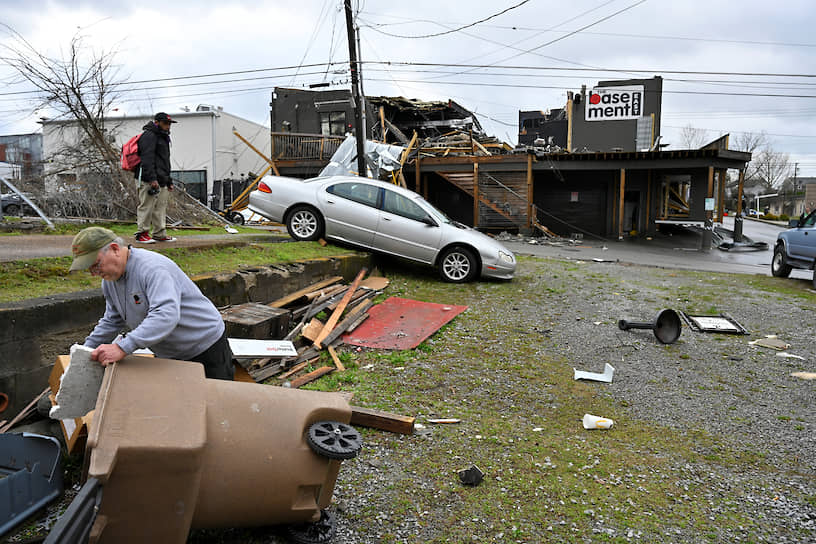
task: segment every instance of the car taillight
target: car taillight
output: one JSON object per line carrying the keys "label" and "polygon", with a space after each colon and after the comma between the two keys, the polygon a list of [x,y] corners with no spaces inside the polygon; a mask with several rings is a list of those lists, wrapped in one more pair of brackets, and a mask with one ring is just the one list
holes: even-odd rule
{"label": "car taillight", "polygon": [[264,193],[271,193],[272,192],[268,185],[267,185],[263,182],[259,182],[257,190]]}

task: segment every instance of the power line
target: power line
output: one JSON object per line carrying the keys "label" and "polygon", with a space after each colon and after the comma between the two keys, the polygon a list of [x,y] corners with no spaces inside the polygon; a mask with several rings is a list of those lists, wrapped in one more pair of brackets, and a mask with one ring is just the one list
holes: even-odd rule
{"label": "power line", "polygon": [[460,27],[443,32],[423,35],[401,35],[389,33],[378,29],[372,26],[372,30],[391,37],[410,39],[421,39],[441,36],[457,32],[477,25],[483,22],[487,21],[519,7],[529,2],[531,0],[522,0],[522,1],[499,12],[482,19]]}

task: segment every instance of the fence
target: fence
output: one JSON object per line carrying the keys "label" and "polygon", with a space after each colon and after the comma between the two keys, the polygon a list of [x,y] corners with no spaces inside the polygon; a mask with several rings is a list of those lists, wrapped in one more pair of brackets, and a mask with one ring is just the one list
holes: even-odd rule
{"label": "fence", "polygon": [[287,133],[271,132],[272,140],[271,153],[274,160],[329,160],[346,137],[340,136],[330,136],[317,134]]}

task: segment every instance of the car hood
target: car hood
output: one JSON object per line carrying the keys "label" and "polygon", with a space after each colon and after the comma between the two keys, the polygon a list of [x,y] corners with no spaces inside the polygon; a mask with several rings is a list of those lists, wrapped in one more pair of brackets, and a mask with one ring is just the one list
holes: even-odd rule
{"label": "car hood", "polygon": [[473,228],[454,221],[442,225],[443,232],[442,236],[446,243],[457,241],[467,243],[478,249],[481,253],[494,253],[500,251],[504,252],[515,257],[512,251],[495,239]]}

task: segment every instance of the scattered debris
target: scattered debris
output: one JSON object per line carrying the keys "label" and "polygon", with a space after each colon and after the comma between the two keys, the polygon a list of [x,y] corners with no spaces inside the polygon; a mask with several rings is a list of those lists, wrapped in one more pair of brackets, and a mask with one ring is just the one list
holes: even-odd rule
{"label": "scattered debris", "polygon": [[772,335],[749,342],[749,345],[754,345],[762,347],[765,347],[782,351],[787,349],[791,347],[790,344],[778,339],[775,335]]}
{"label": "scattered debris", "polygon": [[482,482],[484,477],[484,473],[475,465],[474,465],[467,469],[461,470],[457,473],[462,484],[470,486],[477,486]]}
{"label": "scattered debris", "polygon": [[63,488],[60,442],[55,438],[28,433],[8,433],[0,435],[0,472],[4,477],[0,479],[0,535],[4,534],[62,494]]}
{"label": "scattered debris", "polygon": [[816,380],[816,372],[807,372],[801,371],[803,372],[796,372],[789,374],[793,377],[795,377],[806,380]]}
{"label": "scattered debris", "polygon": [[649,329],[653,330],[655,336],[661,343],[668,344],[674,343],[680,337],[682,324],[679,315],[673,309],[664,309],[659,312],[652,323],[637,322],[633,322],[623,319],[619,320],[618,325],[621,330],[638,329]]}
{"label": "scattered debris", "polygon": [[775,355],[778,357],[789,358],[801,360],[805,360],[805,358],[801,356],[793,354],[786,352],[780,352]]}
{"label": "scattered debris", "polygon": [[266,357],[290,357],[297,356],[297,351],[291,341],[269,340],[261,340],[238,338],[227,338],[235,359],[252,359]]}
{"label": "scattered debris", "polygon": [[725,313],[721,313],[717,316],[703,315],[690,315],[682,311],[678,312],[689,327],[697,332],[709,332],[747,335],[749,332],[731,316]]}
{"label": "scattered debris", "polygon": [[579,379],[598,381],[607,383],[611,383],[613,379],[615,369],[610,363],[605,363],[604,372],[600,373],[581,371],[574,369],[574,380],[581,380]]}
{"label": "scattered debris", "polygon": [[413,433],[415,428],[420,429],[425,428],[421,424],[417,424],[414,417],[403,416],[381,411],[356,406],[352,406],[352,414],[350,422],[353,425],[367,427],[392,432],[409,435]]}
{"label": "scattered debris", "polygon": [[614,423],[613,419],[604,418],[597,416],[589,414],[585,414],[583,417],[583,427],[586,429],[607,429],[611,428]]}
{"label": "scattered debris", "polygon": [[31,415],[36,412],[36,406],[40,399],[47,394],[50,388],[47,388],[42,392],[16,415],[11,421],[3,423],[0,427],[0,434],[4,433]]}
{"label": "scattered debris", "polygon": [[460,419],[452,418],[435,418],[433,419],[427,419],[428,422],[434,424],[451,424],[460,423],[461,421]]}

